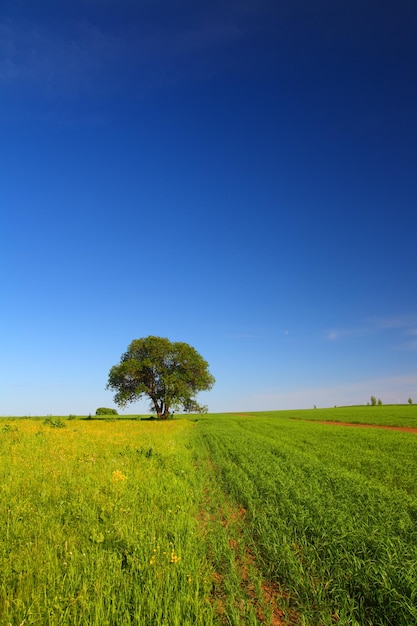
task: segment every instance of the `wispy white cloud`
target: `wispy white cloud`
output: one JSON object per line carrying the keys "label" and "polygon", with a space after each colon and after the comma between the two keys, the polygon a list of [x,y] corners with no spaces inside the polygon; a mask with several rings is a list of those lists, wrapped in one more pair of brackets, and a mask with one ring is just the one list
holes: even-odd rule
{"label": "wispy white cloud", "polygon": [[0,85],[9,89],[17,88],[21,89],[34,88],[50,96],[72,95],[76,96],[91,91],[111,91],[122,85],[130,84],[138,93],[163,85],[175,83],[190,75],[201,76],[212,71],[215,64],[220,65],[223,47],[244,38],[244,29],[239,23],[238,15],[231,15],[228,19],[214,14],[209,18],[196,15],[194,21],[183,25],[178,22],[172,25],[164,20],[157,22],[136,19],[126,20],[122,29],[114,28],[111,23],[105,24],[86,19],[79,15],[71,20],[42,21],[34,18],[0,18]]}
{"label": "wispy white cloud", "polygon": [[369,331],[365,328],[336,328],[326,331],[325,338],[331,341],[334,341],[354,337],[356,337],[367,334]]}
{"label": "wispy white cloud", "polygon": [[105,61],[112,46],[111,37],[107,38],[96,29],[83,23],[69,25],[65,31],[53,29],[51,25],[32,21],[22,20],[18,22],[3,20],[0,24],[0,80],[3,85],[9,88],[17,87],[22,88],[35,87],[50,94],[79,90],[88,85],[88,81]]}
{"label": "wispy white cloud", "polygon": [[[325,331],[324,338],[330,341],[335,341],[384,333],[391,331],[399,331],[399,335],[406,336],[408,335],[417,336],[417,315],[403,315],[387,317],[373,317],[364,321],[362,325],[354,327],[335,328]],[[412,349],[416,342],[412,341],[407,343],[408,349]]]}
{"label": "wispy white cloud", "polygon": [[370,328],[376,331],[382,330],[401,329],[408,331],[412,329],[417,333],[417,315],[414,315],[403,315],[383,317],[374,317],[369,319],[368,323]]}
{"label": "wispy white cloud", "polygon": [[400,347],[401,350],[408,351],[416,351],[417,349],[417,328],[412,328],[405,332],[407,338]]}
{"label": "wispy white cloud", "polygon": [[230,399],[230,407],[223,410],[271,410],[305,408],[311,408],[315,405],[319,407],[328,407],[355,404],[367,404],[370,400],[371,395],[381,398],[384,404],[407,403],[409,397],[415,398],[417,393],[417,374],[400,376],[387,376],[356,381],[350,383],[331,386],[300,388],[282,392],[269,389],[251,394],[241,396],[238,401]]}

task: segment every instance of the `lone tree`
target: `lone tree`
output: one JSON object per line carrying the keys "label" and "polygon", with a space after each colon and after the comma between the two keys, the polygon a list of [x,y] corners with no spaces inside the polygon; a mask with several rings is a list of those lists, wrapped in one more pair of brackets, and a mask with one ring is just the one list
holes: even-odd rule
{"label": "lone tree", "polygon": [[161,419],[167,419],[173,409],[181,409],[187,412],[203,412],[207,408],[198,404],[195,399],[195,395],[199,392],[211,389],[214,384],[215,380],[208,370],[208,364],[196,350],[186,343],[172,342],[165,338],[149,336],[145,338],[133,340],[121,358],[120,364],[113,366],[109,373],[107,388],[115,391],[114,401],[120,407],[124,407],[128,404],[137,401],[143,396],[147,396],[150,401],[150,410],[155,413]]}

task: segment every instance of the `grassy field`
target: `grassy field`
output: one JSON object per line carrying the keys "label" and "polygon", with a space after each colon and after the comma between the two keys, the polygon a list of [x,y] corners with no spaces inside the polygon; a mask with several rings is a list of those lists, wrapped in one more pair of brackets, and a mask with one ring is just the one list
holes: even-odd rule
{"label": "grassy field", "polygon": [[194,416],[163,422],[135,419],[1,418],[0,423],[0,569],[0,626],[141,625],[232,625],[280,624],[376,626],[417,624],[417,537],[416,434],[375,428],[348,428],[318,423],[322,420],[411,426],[417,423],[416,406],[381,406],[284,412]]}
{"label": "grassy field", "polygon": [[383,405],[381,406],[353,406],[318,409],[296,410],[290,410],[275,412],[270,412],[244,413],[248,416],[252,415],[258,417],[282,418],[313,421],[332,421],[359,424],[400,426],[401,427],[412,427],[417,428],[417,409],[416,405]]}

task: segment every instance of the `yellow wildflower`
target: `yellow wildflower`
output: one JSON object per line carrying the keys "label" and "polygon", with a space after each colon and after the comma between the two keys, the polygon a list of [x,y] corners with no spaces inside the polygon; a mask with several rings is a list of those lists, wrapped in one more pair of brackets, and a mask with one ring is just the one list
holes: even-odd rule
{"label": "yellow wildflower", "polygon": [[170,563],[178,563],[181,559],[181,557],[177,556],[175,553],[174,549],[172,549],[170,557]]}
{"label": "yellow wildflower", "polygon": [[115,470],[112,475],[112,483],[113,481],[115,483],[124,481],[128,478],[119,470]]}

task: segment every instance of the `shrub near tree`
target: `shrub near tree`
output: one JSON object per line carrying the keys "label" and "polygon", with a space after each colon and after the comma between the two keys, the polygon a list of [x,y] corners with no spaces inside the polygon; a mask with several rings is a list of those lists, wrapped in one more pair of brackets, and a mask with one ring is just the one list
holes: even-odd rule
{"label": "shrub near tree", "polygon": [[210,374],[207,361],[192,347],[186,343],[178,342],[172,342],[168,339],[154,336],[149,336],[145,338],[133,340],[126,351],[122,356],[119,364],[112,367],[109,373],[107,388],[115,391],[114,401],[120,407],[124,407],[128,404],[137,401],[144,396],[150,400],[150,410],[161,419],[166,419],[171,416],[173,410],[180,410],[198,413],[205,412],[207,408],[198,404],[195,397],[198,392],[211,389],[215,381],[214,377]]}
{"label": "shrub near tree", "polygon": [[101,407],[97,409],[95,414],[99,416],[100,415],[118,415],[118,413],[116,409],[110,408]]}

